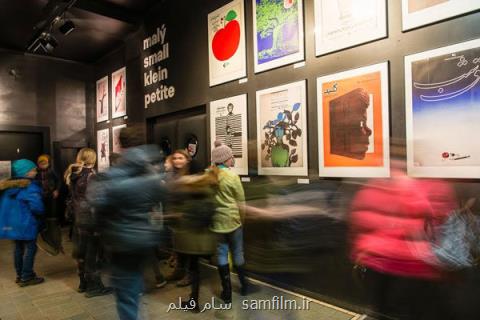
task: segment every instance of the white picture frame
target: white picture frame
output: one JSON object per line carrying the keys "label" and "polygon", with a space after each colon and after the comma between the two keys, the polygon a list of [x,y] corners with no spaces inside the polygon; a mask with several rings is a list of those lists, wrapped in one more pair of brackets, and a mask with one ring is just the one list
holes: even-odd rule
{"label": "white picture frame", "polygon": [[[208,36],[209,58],[209,83],[211,87],[245,77],[247,73],[246,66],[245,20],[244,0],[235,0],[208,14]],[[228,18],[228,23],[224,23]]]}
{"label": "white picture frame", "polygon": [[97,167],[99,172],[103,172],[110,167],[109,157],[110,155],[110,131],[107,127],[107,129],[97,130]]}
{"label": "white picture frame", "polygon": [[[319,77],[317,79],[318,147],[320,177],[353,177],[361,178],[390,177],[389,120],[389,106],[388,61],[377,64]],[[337,122],[334,126],[333,121]]]}
{"label": "white picture frame", "polygon": [[[295,82],[258,91],[256,95],[257,123],[257,149],[258,175],[308,176],[308,147],[307,140],[308,132],[307,113],[306,80]],[[288,113],[284,111],[290,112],[291,118],[288,117]],[[294,144],[289,141],[294,140]]]}
{"label": "white picture frame", "polygon": [[210,102],[209,110],[210,116],[210,132],[211,148],[214,148],[214,143],[217,139],[232,149],[235,159],[235,165],[231,169],[239,175],[248,175],[248,148],[247,107],[247,93],[235,96],[221,99]]}
{"label": "white picture frame", "polygon": [[98,123],[109,120],[109,93],[108,80],[108,76],[106,76],[96,81],[96,122]]}
{"label": "white picture frame", "polygon": [[112,101],[112,119],[113,119],[125,116],[127,114],[126,103],[127,88],[126,85],[126,67],[123,67],[118,70],[112,73],[111,77],[112,81],[111,91]]}
{"label": "white picture frame", "polygon": [[316,57],[376,40],[387,37],[387,17],[386,0],[315,0],[315,45]]}
{"label": "white picture frame", "polygon": [[480,2],[477,0],[402,0],[402,30],[405,31],[457,16],[469,12],[480,9]]}
{"label": "white picture frame", "polygon": [[126,123],[121,125],[115,126],[112,127],[112,153],[120,153],[121,151],[121,147],[119,139],[120,130],[127,127]]}
{"label": "white picture frame", "polygon": [[[304,37],[304,23],[303,0],[272,0],[277,3],[272,7],[267,7],[267,5],[262,5],[262,1],[270,1],[268,0],[252,0],[253,13],[254,63],[254,72],[257,73],[305,60]],[[283,41],[277,36],[280,32],[288,34],[289,41]],[[273,27],[270,25],[270,21],[280,21],[277,25]],[[289,15],[287,10],[293,10],[293,13]],[[277,32],[275,28],[283,28]],[[259,20],[258,17],[268,16]],[[288,20],[282,21],[281,16]],[[257,5],[257,1],[261,2]],[[271,18],[267,17],[271,14]]]}
{"label": "white picture frame", "polygon": [[450,178],[480,178],[480,140],[476,137],[480,136],[480,112],[478,107],[480,103],[480,39],[469,41],[410,55],[405,57],[406,123],[407,163],[408,174],[413,177]]}

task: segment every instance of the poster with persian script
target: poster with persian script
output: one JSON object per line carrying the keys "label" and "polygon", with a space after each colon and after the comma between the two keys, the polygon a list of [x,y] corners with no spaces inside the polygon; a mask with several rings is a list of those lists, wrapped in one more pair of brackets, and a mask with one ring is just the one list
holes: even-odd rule
{"label": "poster with persian script", "polygon": [[407,134],[407,167],[409,175],[416,177],[473,178],[480,178],[480,114],[480,39],[470,41],[412,55],[405,57],[406,118]]}
{"label": "poster with persian script", "polygon": [[101,172],[106,170],[110,166],[109,162],[110,150],[110,143],[109,141],[110,137],[109,133],[109,129],[107,128],[108,129],[98,130],[97,133],[97,163],[98,171]]}
{"label": "poster with persian script", "polygon": [[126,115],[126,68],[124,67],[112,73],[112,86],[111,90],[112,100],[112,118],[116,118],[121,117]]}
{"label": "poster with persian script", "polygon": [[108,76],[104,77],[96,82],[96,105],[97,123],[100,122],[107,121],[109,116],[109,99],[108,80]]}
{"label": "poster with persian script", "polygon": [[389,120],[388,75],[388,62],[359,68],[317,78],[319,154],[319,175],[326,177],[388,177],[390,173],[389,152]]}
{"label": "poster with persian script", "polygon": [[232,149],[234,157],[235,164],[232,170],[240,175],[248,175],[248,145],[247,122],[247,94],[231,97],[210,102],[210,136],[212,149],[216,140],[218,140]]}
{"label": "poster with persian script", "polygon": [[208,30],[209,52],[209,72],[210,86],[213,86],[241,78],[246,77],[246,60],[245,37],[244,0],[235,0],[216,10],[208,15]]}
{"label": "poster with persian script", "polygon": [[303,9],[303,0],[252,0],[253,5],[254,35],[254,67],[255,73],[264,71],[304,60],[304,32]]}
{"label": "poster with persian script", "polygon": [[307,129],[306,90],[306,80],[288,84],[263,90],[257,91],[256,98],[257,120],[257,137],[258,175],[281,175],[304,176],[308,176]]}
{"label": "poster with persian script", "polygon": [[317,56],[347,48],[378,39],[383,38],[387,36],[386,0],[315,0],[315,47]]}

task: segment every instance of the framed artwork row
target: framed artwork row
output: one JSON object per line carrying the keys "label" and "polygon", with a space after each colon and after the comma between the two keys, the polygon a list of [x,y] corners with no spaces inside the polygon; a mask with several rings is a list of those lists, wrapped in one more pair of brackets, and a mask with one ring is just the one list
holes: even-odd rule
{"label": "framed artwork row", "polygon": [[[253,50],[254,72],[257,73],[305,60],[304,28],[304,0],[251,0],[253,28]],[[387,37],[387,0],[314,0],[315,32],[315,54],[319,56]],[[244,0],[235,0],[208,14],[208,38],[210,87],[245,77],[247,74],[246,67],[245,20]],[[402,30],[405,31],[480,9],[480,0],[402,0]]]}
{"label": "framed artwork row", "polygon": [[[480,142],[477,138],[480,134],[480,39],[469,41],[411,55],[405,57],[405,86],[407,165],[408,174],[413,177],[456,178],[480,178]],[[389,123],[389,79],[388,62],[377,64],[318,77],[316,89],[317,95],[319,177],[386,177],[390,176]],[[256,91],[257,162],[259,175],[281,175],[308,176],[306,80],[296,82],[262,90]],[[210,106],[211,140],[220,139],[237,149],[239,161],[238,174],[248,174],[247,133],[247,111],[246,94],[211,102]]]}
{"label": "framed artwork row", "polygon": [[109,92],[108,76],[103,77],[96,82],[96,122],[98,123],[108,121],[110,112],[109,103],[111,96],[112,104],[112,119],[126,116],[126,68],[124,67],[112,73],[111,77],[112,81],[112,87]]}
{"label": "framed artwork row", "polygon": [[126,128],[128,126],[124,124],[112,127],[112,140],[110,144],[110,128],[102,129],[97,131],[97,163],[98,171],[100,172],[104,171],[110,167],[110,145],[112,146],[112,153],[121,153],[121,148],[119,138],[120,132],[122,128]]}

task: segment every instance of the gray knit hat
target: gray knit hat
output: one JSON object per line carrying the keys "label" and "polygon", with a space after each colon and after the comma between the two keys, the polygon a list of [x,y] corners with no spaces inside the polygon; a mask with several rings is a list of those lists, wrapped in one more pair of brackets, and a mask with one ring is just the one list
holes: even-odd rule
{"label": "gray knit hat", "polygon": [[220,141],[216,140],[214,144],[216,146],[215,147],[212,151],[211,158],[212,162],[216,164],[221,164],[233,157],[233,153],[232,149],[225,145]]}

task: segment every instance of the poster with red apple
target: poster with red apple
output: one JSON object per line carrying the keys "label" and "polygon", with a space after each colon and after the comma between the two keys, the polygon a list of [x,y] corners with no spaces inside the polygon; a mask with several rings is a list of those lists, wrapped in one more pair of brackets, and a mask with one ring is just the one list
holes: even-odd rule
{"label": "poster with red apple", "polygon": [[245,27],[244,18],[244,0],[235,0],[216,10],[208,15],[209,53],[209,70],[210,86],[214,86],[220,84],[241,78],[246,77]]}

